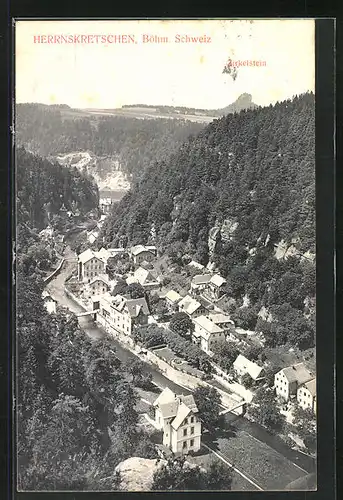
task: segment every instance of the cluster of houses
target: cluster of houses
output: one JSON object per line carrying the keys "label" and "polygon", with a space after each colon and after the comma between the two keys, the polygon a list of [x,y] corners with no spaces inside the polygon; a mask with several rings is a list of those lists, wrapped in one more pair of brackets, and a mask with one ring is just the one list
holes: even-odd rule
{"label": "cluster of houses", "polygon": [[[116,281],[110,281],[106,272],[107,261],[111,257],[126,253],[134,269],[126,278],[126,284],[138,283],[146,290],[161,290],[160,278],[154,276],[148,265],[157,257],[156,247],[152,246],[137,245],[128,249],[119,248],[115,249],[87,250],[78,256],[78,270],[77,277],[92,304],[92,310],[96,311],[97,321],[105,327],[108,332],[112,330],[131,337],[136,326],[148,325],[150,313],[146,298],[131,299],[119,294],[114,297],[111,293]],[[170,312],[185,312],[194,323],[190,340],[211,356],[216,345],[229,340],[237,340],[237,329],[230,317],[216,305],[218,301],[223,295],[226,282],[219,274],[196,274],[191,281],[189,292],[183,297],[173,289],[161,294]],[[185,398],[176,396],[168,390],[156,402],[156,418],[164,432],[163,442],[174,451],[197,450],[200,445],[201,427],[196,418],[196,407]],[[277,395],[286,401],[297,399],[301,407],[316,411],[316,378],[300,363],[293,366],[285,368],[276,373],[274,387]],[[256,382],[264,380],[264,367],[240,354],[232,364],[237,380],[242,382],[242,378],[247,374]],[[185,416],[188,411],[191,417]]]}

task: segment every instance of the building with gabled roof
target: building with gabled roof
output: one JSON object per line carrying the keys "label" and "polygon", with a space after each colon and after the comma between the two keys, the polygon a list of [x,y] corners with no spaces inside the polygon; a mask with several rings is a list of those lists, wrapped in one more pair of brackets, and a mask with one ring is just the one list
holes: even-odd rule
{"label": "building with gabled roof", "polygon": [[153,275],[149,270],[142,268],[144,267],[139,267],[135,272],[126,279],[127,284],[137,283],[141,284],[144,288],[148,290],[155,289],[159,288],[159,282]]}
{"label": "building with gabled roof", "polygon": [[135,264],[139,264],[143,262],[144,261],[150,262],[155,258],[157,254],[157,250],[155,246],[136,245],[132,247],[131,248],[129,253]]}
{"label": "building with gabled roof", "polygon": [[251,361],[243,355],[239,354],[233,364],[233,367],[236,373],[240,378],[247,374],[255,381],[263,379],[263,367]]}
{"label": "building with gabled roof", "polygon": [[222,342],[225,342],[225,334],[224,330],[214,323],[204,315],[194,318],[193,319],[194,326],[194,330],[192,333],[192,339],[194,343],[198,344],[203,351],[207,353],[212,353],[214,347]]}
{"label": "building with gabled roof", "polygon": [[186,454],[191,451],[195,452],[199,450],[201,446],[201,422],[198,414],[198,410],[193,395],[182,395],[178,396],[167,387],[166,387],[152,405],[155,411],[155,426],[163,431],[163,445],[169,448],[175,453]]}
{"label": "building with gabled roof", "polygon": [[298,363],[291,366],[284,368],[275,374],[274,379],[274,383],[276,394],[280,396],[287,401],[293,396],[296,396],[298,388],[311,380],[315,378],[315,376],[313,373],[306,369],[304,363]]}
{"label": "building with gabled roof", "polygon": [[194,294],[198,293],[203,290],[205,290],[209,283],[212,275],[210,274],[200,274],[194,276],[191,281],[191,292]]}
{"label": "building with gabled roof", "polygon": [[178,303],[179,311],[181,312],[185,312],[188,316],[192,318],[197,316],[206,314],[207,311],[201,303],[189,295],[187,295]]}
{"label": "building with gabled roof", "polygon": [[297,394],[297,400],[300,406],[304,409],[309,409],[316,413],[316,378],[309,381],[298,387]]}
{"label": "building with gabled roof", "polygon": [[173,290],[169,290],[165,296],[164,298],[168,308],[169,308],[169,310],[173,312],[173,311],[177,310],[178,306],[178,305],[182,299],[182,296],[177,292]]}
{"label": "building with gabled roof", "polygon": [[129,299],[121,295],[116,295],[114,298],[110,293],[106,293],[99,296],[99,300],[93,303],[93,309],[101,309],[97,315],[97,320],[111,332],[111,329],[129,336],[131,336],[135,327],[139,325],[147,325],[150,312],[145,298]]}
{"label": "building with gabled roof", "polygon": [[89,283],[85,286],[84,291],[84,295],[89,298],[92,296],[96,295],[101,295],[111,290],[111,285],[108,279],[108,276],[99,274],[91,279]]}
{"label": "building with gabled roof", "polygon": [[225,333],[232,332],[234,331],[235,325],[233,321],[234,320],[231,320],[230,316],[222,313],[218,313],[212,312],[213,313],[209,313],[207,317],[214,323],[225,331]]}
{"label": "building with gabled roof", "polygon": [[211,278],[208,284],[207,290],[217,299],[218,299],[224,294],[223,290],[225,283],[226,285],[226,281],[221,275],[217,274],[216,274],[211,277]]}

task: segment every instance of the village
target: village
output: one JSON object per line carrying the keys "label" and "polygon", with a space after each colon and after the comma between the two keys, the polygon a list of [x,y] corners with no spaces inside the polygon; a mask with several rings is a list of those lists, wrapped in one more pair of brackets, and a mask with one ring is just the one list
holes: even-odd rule
{"label": "village", "polygon": [[[264,339],[261,333],[238,328],[225,309],[226,296],[224,292],[226,281],[221,275],[192,260],[187,263],[187,274],[173,284],[173,266],[162,261],[156,246],[140,244],[127,248],[101,248],[97,250],[89,248],[77,255],[77,262],[65,282],[65,293],[81,306],[84,312],[77,315],[90,317],[111,337],[115,339],[146,363],[152,363],[172,381],[188,389],[205,385],[214,387],[221,396],[221,412],[250,417],[247,408],[254,404],[253,399],[256,392],[273,393],[276,397],[278,411],[292,424],[292,414],[297,406],[315,415],[316,411],[316,376],[301,362],[284,367],[271,375],[267,360],[263,356]],[[161,432],[161,447],[177,454],[194,454],[201,448],[204,431],[193,396],[173,393],[167,386],[154,401],[150,400],[150,408],[145,417],[149,424]],[[43,296],[47,308],[50,313],[56,312],[56,301],[45,289]],[[291,444],[299,449],[303,446],[300,437],[293,433]],[[234,360],[221,363],[233,347],[235,355]],[[261,355],[250,360],[248,353],[257,350]],[[94,249],[93,231],[89,231],[88,238]],[[180,349],[175,344],[176,334],[183,343]],[[195,363],[187,352],[197,352]]]}

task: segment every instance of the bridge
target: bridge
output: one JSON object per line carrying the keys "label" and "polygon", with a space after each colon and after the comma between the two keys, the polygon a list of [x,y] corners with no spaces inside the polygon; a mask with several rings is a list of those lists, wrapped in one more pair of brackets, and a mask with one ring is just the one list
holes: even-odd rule
{"label": "bridge", "polygon": [[239,408],[243,407],[247,402],[244,400],[243,400],[233,407],[227,408],[219,412],[219,415],[224,415],[230,412],[232,412],[238,409]]}
{"label": "bridge", "polygon": [[77,314],[76,316],[79,317],[83,317],[92,315],[97,313],[100,312],[100,309],[94,309],[96,310],[86,311],[82,313]]}

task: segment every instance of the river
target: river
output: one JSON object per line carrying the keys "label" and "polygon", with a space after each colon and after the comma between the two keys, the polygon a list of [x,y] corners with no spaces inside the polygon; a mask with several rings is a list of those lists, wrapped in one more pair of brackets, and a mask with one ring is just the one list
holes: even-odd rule
{"label": "river", "polygon": [[[266,430],[257,424],[243,417],[228,413],[225,418],[226,422],[234,429],[240,429],[274,449],[293,463],[311,473],[315,471],[316,461],[311,457],[288,447],[278,437],[271,434]],[[76,265],[77,260],[74,252],[67,246],[65,253],[65,263],[60,273],[47,285],[47,289],[53,298],[55,298],[60,305],[66,307],[72,312],[76,314],[85,312],[80,306],[65,294],[64,287],[64,281],[71,271]],[[143,362],[144,370],[147,373],[151,373],[153,382],[160,388],[168,387],[178,394],[190,394],[190,391],[168,379],[149,364]],[[79,325],[92,340],[97,340],[106,337],[108,338],[108,334],[89,317],[79,317]],[[111,341],[116,350],[117,357],[124,363],[130,358],[136,357],[133,353],[124,348],[117,340],[111,337]]]}

